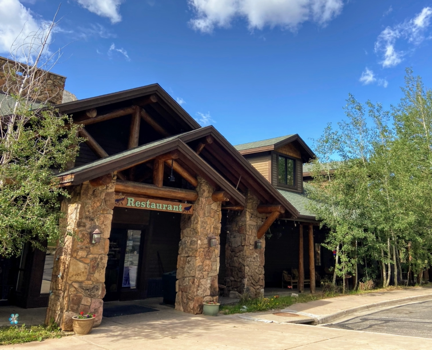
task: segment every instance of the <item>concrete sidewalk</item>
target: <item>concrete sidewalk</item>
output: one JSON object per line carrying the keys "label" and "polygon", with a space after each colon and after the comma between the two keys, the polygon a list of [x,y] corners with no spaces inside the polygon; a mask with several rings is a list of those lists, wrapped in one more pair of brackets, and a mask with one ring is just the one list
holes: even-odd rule
{"label": "concrete sidewalk", "polygon": [[[17,349],[56,350],[80,348],[115,349],[144,349],[158,350],[174,349],[179,350],[226,349],[230,350],[267,348],[277,350],[281,349],[314,350],[346,349],[355,350],[359,349],[388,350],[413,349],[420,350],[432,349],[432,339],[409,337],[335,329],[306,325],[267,323],[255,322],[241,318],[237,315],[210,317],[189,315],[159,304],[153,300],[154,306],[158,311],[126,316],[104,318],[102,325],[86,336],[75,336],[17,345],[3,346],[2,349]],[[293,312],[305,312],[323,316],[331,315],[333,311],[340,312],[350,308],[400,300],[411,298],[432,298],[432,288],[411,288],[406,290],[353,296],[346,296],[292,306]],[[152,307],[148,302],[141,301],[135,303]]]}
{"label": "concrete sidewalk", "polygon": [[307,323],[320,324],[329,323],[360,311],[364,311],[370,309],[402,305],[418,301],[432,300],[432,288],[428,287],[412,287],[410,288],[401,289],[390,291],[375,292],[356,295],[349,295],[303,303],[295,304],[283,310],[270,312],[248,313],[239,315],[239,318],[268,323]]}

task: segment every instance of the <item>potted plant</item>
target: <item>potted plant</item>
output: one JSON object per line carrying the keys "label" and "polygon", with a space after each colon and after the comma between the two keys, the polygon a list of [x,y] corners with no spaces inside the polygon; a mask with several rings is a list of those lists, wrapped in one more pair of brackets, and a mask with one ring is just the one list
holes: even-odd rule
{"label": "potted plant", "polygon": [[203,305],[203,314],[209,316],[217,316],[219,309],[220,303],[214,301],[210,301],[208,302],[204,302]]}
{"label": "potted plant", "polygon": [[92,329],[94,322],[95,318],[95,314],[85,314],[81,311],[80,314],[72,317],[73,321],[73,329],[76,335],[85,335],[89,333]]}

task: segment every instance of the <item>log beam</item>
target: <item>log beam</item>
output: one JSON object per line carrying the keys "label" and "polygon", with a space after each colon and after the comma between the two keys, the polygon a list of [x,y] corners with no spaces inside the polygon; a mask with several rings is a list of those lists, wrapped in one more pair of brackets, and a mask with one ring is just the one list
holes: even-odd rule
{"label": "log beam", "polygon": [[315,292],[316,283],[315,272],[315,253],[314,244],[313,229],[313,225],[308,225],[309,227],[309,260],[310,280],[310,291],[313,295]]}
{"label": "log beam", "polygon": [[86,138],[86,142],[89,147],[101,158],[105,158],[109,156],[105,151],[99,144],[86,130],[82,128],[82,129],[79,130],[79,134],[81,137]]}
{"label": "log beam", "polygon": [[116,181],[115,192],[127,193],[146,196],[171,199],[176,200],[180,200],[194,202],[198,197],[198,193],[194,190],[190,190],[168,187],[162,187],[160,188],[153,185],[133,182],[125,181]]}
{"label": "log beam", "polygon": [[97,115],[97,109],[94,108],[86,111],[85,110],[85,115],[89,118],[95,118]]}
{"label": "log beam", "polygon": [[157,95],[152,95],[147,97],[135,100],[134,99],[134,104],[139,106],[143,106],[148,104],[152,104],[158,102],[158,98]]}
{"label": "log beam", "polygon": [[229,194],[224,191],[217,191],[212,194],[212,200],[216,202],[223,202],[230,201],[231,197]]}
{"label": "log beam", "polygon": [[79,124],[88,125],[112,119],[123,116],[128,115],[133,113],[135,109],[135,105],[130,107],[124,108],[116,110],[112,112],[89,119],[81,121],[77,121],[76,123]]}
{"label": "log beam", "polygon": [[153,173],[153,184],[159,188],[163,186],[164,170],[164,160],[159,160],[161,159],[157,158],[154,160]]}
{"label": "log beam", "polygon": [[242,211],[244,210],[244,206],[239,206],[241,205],[235,206],[236,205],[232,205],[230,206],[224,206],[220,209],[223,210],[229,210],[238,211]]}
{"label": "log beam", "polygon": [[298,289],[300,293],[304,291],[304,255],[303,234],[303,225],[300,225],[299,230],[299,266],[298,270],[299,274],[298,279]]}
{"label": "log beam", "polygon": [[267,231],[274,222],[280,215],[280,213],[278,212],[272,212],[267,218],[263,224],[260,228],[257,233],[257,238],[259,239],[263,238],[262,237]]}
{"label": "log beam", "polygon": [[199,155],[206,145],[213,143],[213,137],[209,136],[207,136],[204,141],[199,143],[196,149],[196,153]]}
{"label": "log beam", "polygon": [[281,205],[277,204],[279,205],[259,205],[257,209],[258,211],[258,213],[265,214],[273,213],[274,212],[278,212],[282,214],[285,213],[285,208]]}
{"label": "log beam", "polygon": [[170,134],[153,119],[144,109],[141,109],[140,114],[143,120],[147,123],[156,131],[162,135],[166,137],[170,136]]}
{"label": "log beam", "polygon": [[96,178],[89,181],[90,185],[94,187],[105,186],[111,183],[112,179],[112,175],[111,174],[107,174]]}
{"label": "log beam", "polygon": [[196,177],[193,176],[177,162],[172,160],[167,159],[169,160],[165,160],[165,164],[170,167],[172,166],[173,170],[176,172],[188,182],[193,186],[196,187],[198,186],[198,182],[196,178]]}
{"label": "log beam", "polygon": [[140,111],[138,107],[136,107],[132,115],[132,118],[130,128],[130,134],[129,138],[128,149],[134,148],[138,146],[139,144],[140,120],[141,121],[140,115]]}

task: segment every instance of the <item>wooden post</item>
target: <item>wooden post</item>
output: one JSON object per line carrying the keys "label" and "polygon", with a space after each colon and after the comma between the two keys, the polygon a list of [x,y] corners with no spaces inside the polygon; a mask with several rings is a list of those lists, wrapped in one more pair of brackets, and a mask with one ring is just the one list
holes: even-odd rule
{"label": "wooden post", "polygon": [[140,121],[141,120],[140,115],[140,111],[138,107],[136,107],[134,113],[133,111],[132,118],[130,128],[130,134],[128,146],[128,149],[134,148],[138,146],[139,144]]}
{"label": "wooden post", "polygon": [[257,233],[257,238],[259,239],[263,238],[262,237],[267,231],[271,226],[276,219],[280,216],[280,212],[272,212],[267,218],[263,224],[259,229]]}
{"label": "wooden post", "polygon": [[147,123],[157,132],[166,137],[170,136],[170,134],[153,119],[144,109],[141,109],[140,113],[143,120]]}
{"label": "wooden post", "polygon": [[316,283],[315,272],[315,253],[314,244],[313,229],[313,225],[309,225],[309,259],[310,279],[310,290],[313,295],[315,292]]}
{"label": "wooden post", "polygon": [[158,187],[162,187],[163,186],[164,170],[164,161],[157,158],[156,158],[154,162],[153,173],[153,181],[154,185]]}
{"label": "wooden post", "polygon": [[303,236],[303,225],[300,225],[299,230],[299,266],[298,273],[299,271],[298,282],[298,288],[300,293],[304,291],[304,257]]}
{"label": "wooden post", "polygon": [[89,147],[101,158],[105,158],[109,156],[101,146],[97,142],[86,130],[82,128],[82,129],[79,130],[79,135],[82,137],[86,138],[86,142]]}

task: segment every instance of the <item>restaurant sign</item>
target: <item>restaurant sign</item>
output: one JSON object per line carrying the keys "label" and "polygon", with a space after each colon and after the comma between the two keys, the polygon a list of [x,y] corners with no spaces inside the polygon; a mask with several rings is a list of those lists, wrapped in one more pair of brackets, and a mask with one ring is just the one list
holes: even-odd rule
{"label": "restaurant sign", "polygon": [[168,212],[186,214],[193,214],[193,204],[187,203],[174,202],[147,198],[142,197],[122,196],[117,196],[115,200],[115,207],[119,207],[148,210]]}

